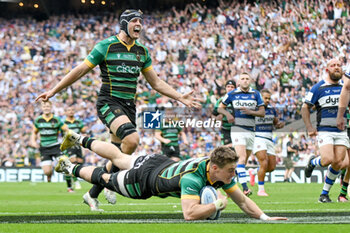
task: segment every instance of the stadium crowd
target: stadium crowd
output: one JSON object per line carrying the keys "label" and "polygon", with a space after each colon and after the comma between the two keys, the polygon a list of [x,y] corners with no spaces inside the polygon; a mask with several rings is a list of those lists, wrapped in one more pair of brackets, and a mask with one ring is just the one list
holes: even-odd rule
{"label": "stadium crowd", "polygon": [[[239,74],[244,71],[249,71],[255,81],[252,86],[259,90],[266,88],[272,92],[272,105],[277,109],[280,120],[288,123],[301,118],[300,111],[304,96],[311,86],[322,79],[327,60],[333,57],[340,57],[345,65],[350,59],[350,33],[349,2],[340,0],[307,0],[305,1],[264,1],[260,3],[250,4],[233,1],[221,1],[220,6],[215,9],[209,9],[199,4],[188,4],[185,9],[173,9],[163,12],[145,13],[143,36],[140,41],[150,50],[153,66],[161,78],[183,94],[192,90],[202,99],[203,109],[211,109],[218,98],[224,95],[226,80],[237,80]],[[118,12],[95,15],[67,15],[53,16],[43,21],[26,18],[18,18],[10,20],[0,19],[0,111],[0,142],[2,146],[0,153],[1,165],[23,164],[24,157],[35,164],[35,153],[28,143],[34,119],[40,114],[40,106],[33,101],[39,93],[52,87],[73,67],[83,60],[96,43],[119,31]],[[73,103],[76,107],[76,117],[84,121],[93,136],[107,140],[109,135],[104,126],[98,119],[95,109],[95,104],[101,81],[98,70],[94,70],[74,85],[52,99],[54,106],[54,114],[64,118],[66,106]],[[190,142],[189,148],[182,148],[183,156],[200,156],[220,143],[220,138],[216,132],[184,129]],[[178,103],[160,95],[150,88],[144,79],[140,78],[136,102],[139,111],[145,107],[181,107]],[[302,135],[296,135],[300,153],[296,163],[305,166],[305,157],[317,153],[315,138],[307,138]],[[146,153],[160,151],[160,142],[153,137],[151,132],[142,130],[142,126],[139,122],[140,144],[137,150]],[[85,151],[87,164],[95,164],[101,161],[97,155]],[[281,155],[283,136],[275,135],[277,153]]]}

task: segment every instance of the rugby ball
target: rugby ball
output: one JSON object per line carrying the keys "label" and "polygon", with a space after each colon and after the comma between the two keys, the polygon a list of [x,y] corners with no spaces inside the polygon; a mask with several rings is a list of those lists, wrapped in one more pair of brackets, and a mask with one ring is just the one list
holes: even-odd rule
{"label": "rugby ball", "polygon": [[[208,204],[212,203],[217,200],[217,191],[211,186],[206,186],[202,188],[200,192],[200,203],[203,204]],[[210,216],[209,215],[208,220],[216,220],[220,217],[221,213],[221,211],[219,210],[215,212]]]}

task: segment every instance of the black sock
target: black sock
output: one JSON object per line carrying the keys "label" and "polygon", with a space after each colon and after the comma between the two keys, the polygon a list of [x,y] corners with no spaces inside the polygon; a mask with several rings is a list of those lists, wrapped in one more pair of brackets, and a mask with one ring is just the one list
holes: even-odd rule
{"label": "black sock", "polygon": [[78,165],[75,165],[72,171],[72,174],[76,177],[80,177],[79,172],[80,174],[80,171],[84,166],[80,164],[76,164]]}
{"label": "black sock", "polygon": [[104,187],[100,185],[94,184],[92,188],[89,191],[90,196],[93,198],[97,198],[104,188]]}
{"label": "black sock", "polygon": [[91,150],[91,145],[92,143],[95,139],[87,137],[84,137],[82,141],[82,145],[83,147],[88,149]]}
{"label": "black sock", "polygon": [[69,175],[65,175],[65,177],[67,185],[68,188],[72,188],[72,177]]}

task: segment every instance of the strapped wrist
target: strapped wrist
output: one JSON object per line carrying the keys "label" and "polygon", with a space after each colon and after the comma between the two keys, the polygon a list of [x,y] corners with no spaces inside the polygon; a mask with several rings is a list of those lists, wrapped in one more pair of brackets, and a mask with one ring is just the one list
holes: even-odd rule
{"label": "strapped wrist", "polygon": [[223,199],[218,199],[214,202],[215,208],[216,206],[216,211],[221,210],[224,208],[224,204],[222,200]]}
{"label": "strapped wrist", "polygon": [[262,214],[261,214],[259,218],[261,219],[259,220],[267,221],[265,220],[269,220],[270,217],[268,216],[264,213]]}

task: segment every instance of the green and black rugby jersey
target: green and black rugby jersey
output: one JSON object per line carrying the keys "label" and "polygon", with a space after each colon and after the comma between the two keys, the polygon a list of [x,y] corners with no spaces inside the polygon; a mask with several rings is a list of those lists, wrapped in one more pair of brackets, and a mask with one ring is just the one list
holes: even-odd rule
{"label": "green and black rugby jersey", "polygon": [[34,124],[35,128],[37,129],[40,134],[40,146],[43,147],[50,147],[59,144],[58,139],[59,132],[64,124],[59,117],[53,116],[53,115],[49,118],[47,119],[42,115],[35,119]]}
{"label": "green and black rugby jersey", "polygon": [[66,119],[64,123],[68,126],[69,129],[74,131],[75,132],[79,134],[84,126],[84,124],[81,120],[77,119],[73,119],[73,121],[70,121]]}
{"label": "green and black rugby jersey", "polygon": [[180,161],[176,163],[172,164],[164,169],[159,174],[155,181],[156,187],[157,196],[161,197],[172,196],[177,197],[181,197],[181,199],[200,199],[200,191],[203,187],[207,185],[211,185],[215,188],[222,188],[228,193],[235,191],[238,187],[233,178],[230,184],[222,185],[214,185],[211,181],[209,177],[208,171],[209,167],[209,161],[210,161],[208,157],[204,157],[200,158],[195,158],[187,160]]}
{"label": "green and black rugby jersey", "polygon": [[[223,129],[230,130],[233,124],[234,123],[229,123],[227,120],[226,116],[224,115],[222,119],[222,127]],[[219,114],[218,111],[219,104],[222,102],[223,97],[222,97],[220,98],[219,98],[214,107],[213,112],[214,115],[218,115]],[[231,102],[228,106],[227,104],[226,110],[233,116],[234,116],[234,110],[232,105]]]}
{"label": "green and black rugby jersey", "polygon": [[178,140],[179,142],[179,133],[181,132],[182,128],[178,126],[164,125],[162,124],[160,129],[158,130],[161,132],[161,136],[164,138],[171,140],[171,142],[167,144],[162,143],[162,145],[171,146],[177,146],[179,145]]}
{"label": "green and black rugby jersey", "polygon": [[101,72],[102,84],[99,95],[102,96],[115,97],[123,99],[134,99],[137,87],[137,82],[141,71],[144,72],[152,69],[152,61],[147,48],[143,45],[136,41],[131,45],[126,44],[116,36],[112,36],[96,44],[93,49],[84,61],[89,67],[93,68],[98,65],[99,65]]}

